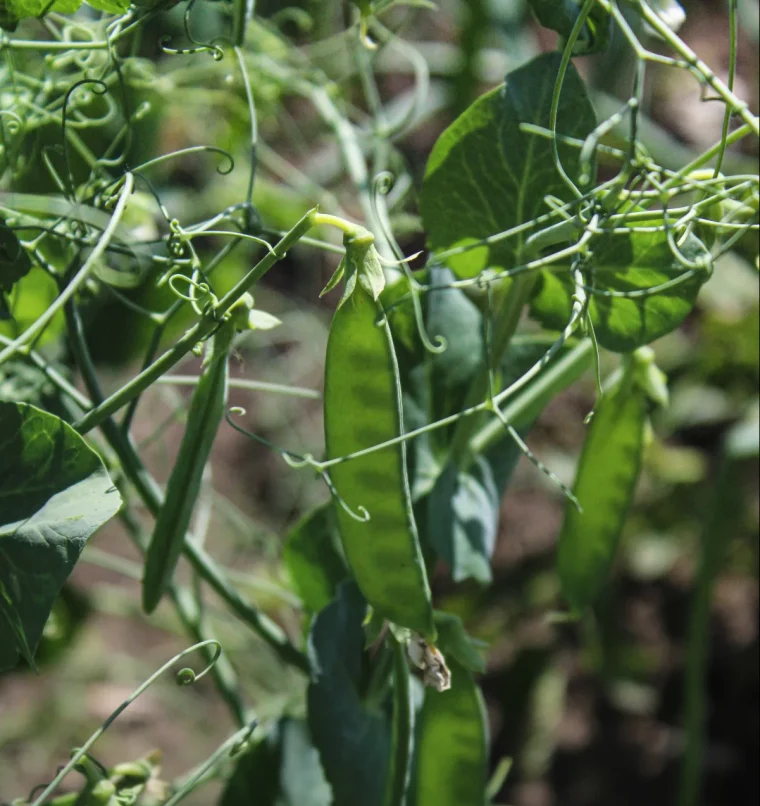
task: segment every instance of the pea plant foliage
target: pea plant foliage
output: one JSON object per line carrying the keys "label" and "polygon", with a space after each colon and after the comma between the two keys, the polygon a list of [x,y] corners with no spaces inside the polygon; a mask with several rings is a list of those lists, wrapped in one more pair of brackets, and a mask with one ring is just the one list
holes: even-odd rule
{"label": "pea plant foliage", "polygon": [[[733,169],[731,146],[758,138],[758,120],[733,90],[735,64],[724,81],[677,36],[683,10],[674,0],[529,0],[536,22],[558,34],[558,48],[514,65],[502,82],[479,97],[438,136],[422,175],[413,176],[396,144],[431,114],[431,67],[407,30],[416,17],[435,14],[435,3],[418,0],[365,0],[335,5],[345,28],[324,34],[301,8],[259,16],[255,0],[0,0],[0,672],[36,663],[47,625],[76,563],[108,559],[86,544],[112,518],[145,559],[135,575],[144,612],[172,608],[203,671],[178,670],[179,685],[209,676],[230,713],[230,737],[186,776],[163,782],[154,755],[105,767],[92,746],[123,709],[180,659],[174,658],[142,685],[45,783],[13,804],[176,804],[214,779],[224,781],[219,805],[480,806],[494,802],[503,781],[491,775],[484,701],[478,685],[488,652],[456,615],[437,607],[435,580],[488,586],[501,499],[520,456],[535,465],[566,503],[555,565],[565,619],[585,619],[608,578],[636,483],[653,408],[667,406],[667,381],[649,344],[682,325],[722,254],[757,242],[758,175]],[[274,445],[246,429],[242,411],[229,403],[234,347],[288,327],[258,303],[261,278],[293,260],[313,263],[327,254],[338,267],[322,293],[333,307],[321,390],[241,381],[257,391],[323,399],[324,441],[309,454]],[[243,591],[202,531],[209,462],[222,434],[268,446],[296,474],[310,474],[323,484],[324,501],[282,536],[289,616]],[[640,131],[648,70],[685,71],[724,112],[723,137],[683,165],[661,164]],[[569,487],[529,449],[524,439],[548,402],[586,373],[596,374],[598,391],[574,483]],[[146,392],[172,379],[172,369],[194,355],[203,357],[186,407],[180,447],[165,485],[155,481],[134,428]],[[276,707],[250,699],[241,683],[248,673],[224,646],[231,622],[299,680],[298,696]],[[600,115],[574,59],[607,50],[613,40],[635,58],[626,96],[606,118]],[[117,388],[102,373],[91,334],[92,312],[105,302],[132,317],[119,338],[141,353]],[[314,173],[292,163],[293,101],[336,148],[341,161]],[[178,103],[194,110],[206,128],[189,123],[173,149],[167,108]],[[384,100],[379,78],[388,69],[411,77],[399,99]],[[199,182],[192,206],[182,199],[182,166]],[[209,617],[203,595],[212,591],[226,615]],[[404,254],[411,233],[426,251]],[[732,44],[736,36],[736,3],[730,2]],[[324,54],[346,56],[337,69]]]}

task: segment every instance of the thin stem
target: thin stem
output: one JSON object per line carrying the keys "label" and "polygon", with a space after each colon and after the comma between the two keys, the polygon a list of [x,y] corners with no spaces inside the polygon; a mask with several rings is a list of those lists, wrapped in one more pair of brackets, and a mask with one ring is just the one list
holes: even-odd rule
{"label": "thin stem", "polygon": [[213,661],[199,674],[192,673],[189,682],[195,682],[203,677],[209,670],[221,653],[221,648],[216,640],[197,644],[186,649],[176,655],[159,669],[137,688],[132,693],[119,707],[114,710],[104,722],[72,756],[68,763],[61,769],[51,783],[36,797],[31,806],[42,806],[49,797],[83,757],[123,711],[143,693],[161,676],[184,657],[208,645],[213,645],[217,648]]}
{"label": "thin stem", "polygon": [[406,793],[410,775],[414,714],[411,702],[410,674],[405,652],[405,647],[391,635],[390,640],[392,645],[394,668],[393,755],[391,764],[392,774],[387,802],[387,806],[404,806]]}
{"label": "thin stem", "polygon": [[[322,399],[319,391],[306,388],[244,379],[235,378],[228,381],[229,388],[237,388],[250,391],[259,391],[306,399]],[[199,376],[191,375],[164,375],[156,381],[160,384],[177,385],[196,385],[200,380]]]}
{"label": "thin stem", "polygon": [[282,259],[288,251],[312,225],[316,208],[307,213],[278,243],[272,250],[265,255],[220,301],[212,313],[208,314],[185,333],[174,346],[119,390],[73,425],[82,435],[94,428],[151,385],[172,367],[198,343],[209,336],[218,325],[221,318],[277,261]]}
{"label": "thin stem", "polygon": [[730,109],[732,114],[738,114],[756,136],[760,136],[760,127],[758,117],[752,114],[747,103],[739,99],[720,79],[715,76],[707,64],[702,61],[665,23],[658,14],[651,9],[647,3],[642,0],[638,0],[634,7],[642,17],[674,51],[680,55],[684,61],[700,74],[705,81]]}
{"label": "thin stem", "polygon": [[684,699],[684,728],[686,743],[681,770],[678,806],[698,806],[701,800],[707,708],[706,703],[706,682],[710,632],[710,615],[713,587],[727,547],[727,536],[732,533],[730,525],[741,511],[741,476],[737,471],[737,465],[727,457],[722,457],[702,535],[700,560],[694,589],[685,662]]}

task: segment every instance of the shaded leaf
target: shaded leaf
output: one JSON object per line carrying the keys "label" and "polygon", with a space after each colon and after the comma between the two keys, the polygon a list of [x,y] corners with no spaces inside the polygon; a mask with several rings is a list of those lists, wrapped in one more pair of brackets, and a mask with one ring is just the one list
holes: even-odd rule
{"label": "shaded leaf", "polygon": [[238,760],[234,773],[227,783],[218,806],[331,806],[331,793],[320,764],[318,754],[311,741],[308,727],[304,720],[285,717],[277,722],[267,736]]}
{"label": "shaded leaf", "polygon": [[482,653],[486,645],[468,635],[460,618],[453,614],[435,610],[434,616],[438,635],[437,646],[445,656],[447,663],[452,659],[471,672],[485,673],[485,661]]}
{"label": "shaded leaf", "polygon": [[434,488],[427,498],[427,538],[435,550],[438,557],[450,567],[454,582],[472,578],[487,584],[491,579],[490,560],[496,541],[499,507],[499,496],[490,467],[483,457],[478,457],[469,472],[459,472],[454,464],[448,465],[437,481]]}
{"label": "shaded leaf", "polygon": [[328,503],[316,509],[296,524],[286,537],[283,559],[291,578],[293,586],[307,609],[317,613],[333,599],[338,585],[347,575],[346,565],[338,549],[339,539],[334,511],[332,503]]}
{"label": "shaded leaf", "polygon": [[[578,18],[583,4],[582,0],[527,0],[540,25],[554,31],[564,38],[569,36]],[[574,49],[575,55],[597,52],[606,48],[610,42],[612,27],[612,19],[607,11],[598,4],[594,4],[584,23],[581,33]]]}
{"label": "shaded leaf", "polygon": [[362,626],[367,606],[354,582],[346,581],[339,586],[336,598],[314,618],[309,638],[308,653],[312,674],[307,696],[309,726],[327,778],[333,789],[333,806],[378,806],[382,803],[389,761],[390,739],[390,721],[385,713],[368,707],[362,700],[360,689],[364,637]]}
{"label": "shaded leaf", "polygon": [[32,264],[28,254],[21,245],[19,240],[14,231],[7,227],[0,218],[0,293],[10,291],[14,284],[30,271]]}
{"label": "shaded leaf", "polygon": [[[0,407],[0,500],[3,504],[0,519],[0,593],[6,618],[0,620],[0,671],[14,666],[25,643],[33,654],[52,606],[88,538],[120,508],[121,500],[98,456],[70,426],[58,418],[30,405],[1,402]],[[24,639],[19,636],[19,624]]]}

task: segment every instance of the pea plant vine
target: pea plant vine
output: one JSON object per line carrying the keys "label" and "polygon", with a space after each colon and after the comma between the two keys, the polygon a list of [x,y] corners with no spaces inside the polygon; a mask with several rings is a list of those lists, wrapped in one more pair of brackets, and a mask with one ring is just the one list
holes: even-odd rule
{"label": "pea plant vine", "polygon": [[[321,43],[302,8],[259,17],[255,0],[86,0],[0,0],[0,672],[25,662],[32,668],[51,610],[92,534],[114,517],[145,559],[137,573],[145,614],[168,600],[190,643],[182,656],[198,651],[207,664],[203,672],[178,671],[180,685],[211,677],[234,723],[228,739],[191,773],[171,783],[161,781],[154,756],[104,767],[93,745],[114,719],[179,657],[143,684],[47,783],[13,804],[176,804],[214,778],[225,780],[220,806],[256,803],[476,806],[495,802],[507,767],[489,776],[487,721],[478,681],[488,648],[467,634],[459,617],[436,608],[432,572],[489,585],[500,500],[519,457],[527,457],[567,501],[555,564],[562,598],[554,618],[587,621],[609,576],[650,433],[650,413],[668,403],[667,380],[648,345],[682,325],[722,254],[740,248],[757,264],[758,176],[733,169],[731,147],[758,138],[758,119],[735,93],[736,0],[728,3],[733,61],[725,82],[678,37],[682,8],[673,0],[529,0],[536,19],[560,37],[556,51],[536,55],[471,104],[436,140],[417,193],[397,142],[431,113],[430,68],[415,42],[402,38],[407,21],[435,4],[422,0],[364,0],[339,4],[344,31]],[[230,385],[316,399],[320,391],[230,379],[230,358],[242,339],[256,340],[283,323],[257,305],[260,280],[294,250],[303,255],[336,255],[339,263],[323,294],[336,297],[324,362],[324,454],[295,451],[248,430],[241,410],[229,404]],[[198,524],[209,459],[221,433],[232,429],[269,448],[296,472],[324,481],[328,501],[304,516],[283,539],[291,608],[304,616],[301,631],[242,594]],[[721,139],[684,165],[661,165],[641,133],[641,111],[649,69],[684,70],[725,113]],[[246,699],[237,668],[208,620],[204,595],[211,590],[237,623],[303,681],[304,696],[264,720]],[[524,438],[548,403],[590,370],[598,389],[574,483],[569,487],[528,447]],[[165,487],[152,476],[133,427],[146,391],[171,381],[193,384],[179,451]],[[97,366],[87,328],[89,312],[104,299],[129,311],[146,333],[139,371],[113,390]],[[321,182],[304,174],[259,126],[289,120],[290,101],[305,104],[340,151],[342,166]],[[634,58],[629,97],[607,116],[599,115],[573,58],[604,51],[615,38]],[[179,99],[201,108],[218,140],[170,149],[157,133],[163,105]],[[197,221],[164,179],[174,167],[211,163],[215,168],[208,204],[224,201]],[[314,204],[269,212],[253,203],[263,168]],[[692,724],[682,787],[682,804],[696,803],[700,725]],[[399,99],[383,101],[377,78],[389,65],[413,79]],[[317,55],[334,42],[348,54],[351,70],[330,72]],[[426,236],[425,256],[404,254],[404,226]],[[171,371],[194,355],[203,357],[198,375],[181,377]],[[602,378],[607,355],[620,357],[618,369]],[[175,573],[181,557],[190,565],[190,584]]]}

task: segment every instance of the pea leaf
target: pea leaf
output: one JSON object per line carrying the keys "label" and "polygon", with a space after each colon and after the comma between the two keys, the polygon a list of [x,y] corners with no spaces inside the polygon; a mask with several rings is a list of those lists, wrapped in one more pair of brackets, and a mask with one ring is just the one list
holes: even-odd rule
{"label": "pea leaf", "polygon": [[0,671],[13,668],[22,652],[30,662],[52,606],[87,540],[97,529],[117,512],[121,504],[120,494],[113,486],[98,456],[70,426],[58,418],[28,404],[0,402],[0,500],[3,504],[0,519],[0,614]]}
{"label": "pea leaf", "polygon": [[[26,275],[19,278],[9,298],[11,302],[9,312],[13,322],[4,322],[0,315],[0,334],[12,337],[28,328],[52,303],[58,295],[58,289],[55,280],[41,268],[34,266]],[[37,348],[56,338],[62,331],[65,325],[64,313],[59,310],[37,343]]]}
{"label": "pea leaf", "polygon": [[483,584],[491,581],[490,559],[496,542],[499,508],[499,492],[496,487],[491,469],[484,457],[478,457],[470,472],[458,472],[454,464],[447,465],[427,499],[426,537],[435,550],[438,557],[450,567],[454,582],[472,577]]}
{"label": "pea leaf", "polygon": [[[647,344],[676,329],[693,309],[700,287],[710,276],[706,270],[689,270],[680,263],[672,251],[663,232],[631,232],[621,234],[604,233],[593,245],[589,268],[584,275],[590,297],[589,312],[600,345],[615,352],[629,352],[640,346]],[[531,306],[531,316],[546,328],[559,330],[565,326],[570,315],[573,284],[569,273],[544,270]],[[690,262],[706,256],[706,249],[699,239],[690,234],[678,249]],[[665,283],[682,277],[683,282],[661,291],[656,290]],[[638,295],[651,289],[652,293],[641,296],[618,296],[632,293]]]}
{"label": "pea leaf", "polygon": [[339,539],[333,505],[329,503],[316,509],[296,524],[286,537],[283,559],[290,575],[294,587],[307,609],[317,613],[330,603],[334,596],[338,585],[347,575],[346,565],[338,549]]}
{"label": "pea leaf", "polygon": [[73,13],[81,6],[82,0],[56,0],[51,4],[50,0],[0,0],[0,20],[7,14],[17,20],[30,17],[38,17],[50,11],[61,13]]}
{"label": "pea leaf", "polygon": [[327,778],[333,789],[333,806],[381,806],[389,760],[390,724],[386,714],[371,708],[362,701],[360,687],[364,638],[362,627],[366,605],[355,583],[347,580],[339,586],[336,598],[314,618],[308,642],[308,653],[312,674],[307,696],[309,726]]}
{"label": "pea leaf", "polygon": [[235,770],[227,784],[219,802],[219,806],[329,806],[331,802],[331,792],[320,764],[318,754],[311,741],[308,727],[304,720],[285,717],[278,721],[270,732],[237,762]]}
{"label": "pea leaf", "polygon": [[[568,188],[556,168],[550,140],[521,130],[519,125],[527,123],[549,128],[551,100],[561,58],[558,53],[546,53],[507,75],[505,84],[481,96],[438,138],[428,162],[420,199],[420,209],[431,247],[436,251],[472,243],[530,220],[546,210],[544,199],[548,193],[566,201],[570,199]],[[584,139],[596,126],[596,117],[581,79],[571,65],[564,79],[558,113],[557,133]],[[486,267],[505,269],[515,266],[525,235],[519,235],[488,246],[480,246],[446,261],[458,277],[473,277]],[[572,178],[578,171],[579,150],[560,143],[558,149],[562,167]]]}
{"label": "pea leaf", "polygon": [[15,283],[29,273],[32,266],[28,253],[23,249],[15,232],[5,225],[4,221],[0,218],[0,294],[11,290]]}
{"label": "pea leaf", "polygon": [[487,770],[488,760],[486,715],[482,696],[470,673],[453,658],[446,657],[451,673],[451,688],[442,694],[429,687],[425,690],[424,701],[417,719],[416,750],[410,795],[411,806],[457,806],[486,803]]}
{"label": "pea leaf", "polygon": [[[565,38],[569,36],[577,20],[583,4],[582,0],[528,0],[529,5],[540,24]],[[612,28],[612,20],[608,12],[595,3],[586,19],[574,50],[575,55],[592,53],[605,49],[609,44]]]}
{"label": "pea leaf", "polygon": [[86,0],[88,5],[97,10],[112,14],[122,14],[129,8],[130,0]]}
{"label": "pea leaf", "polygon": [[477,640],[468,635],[460,618],[453,614],[435,610],[434,616],[438,637],[436,644],[448,661],[452,659],[470,671],[481,673],[485,672],[485,663],[482,652],[486,647],[485,643]]}

